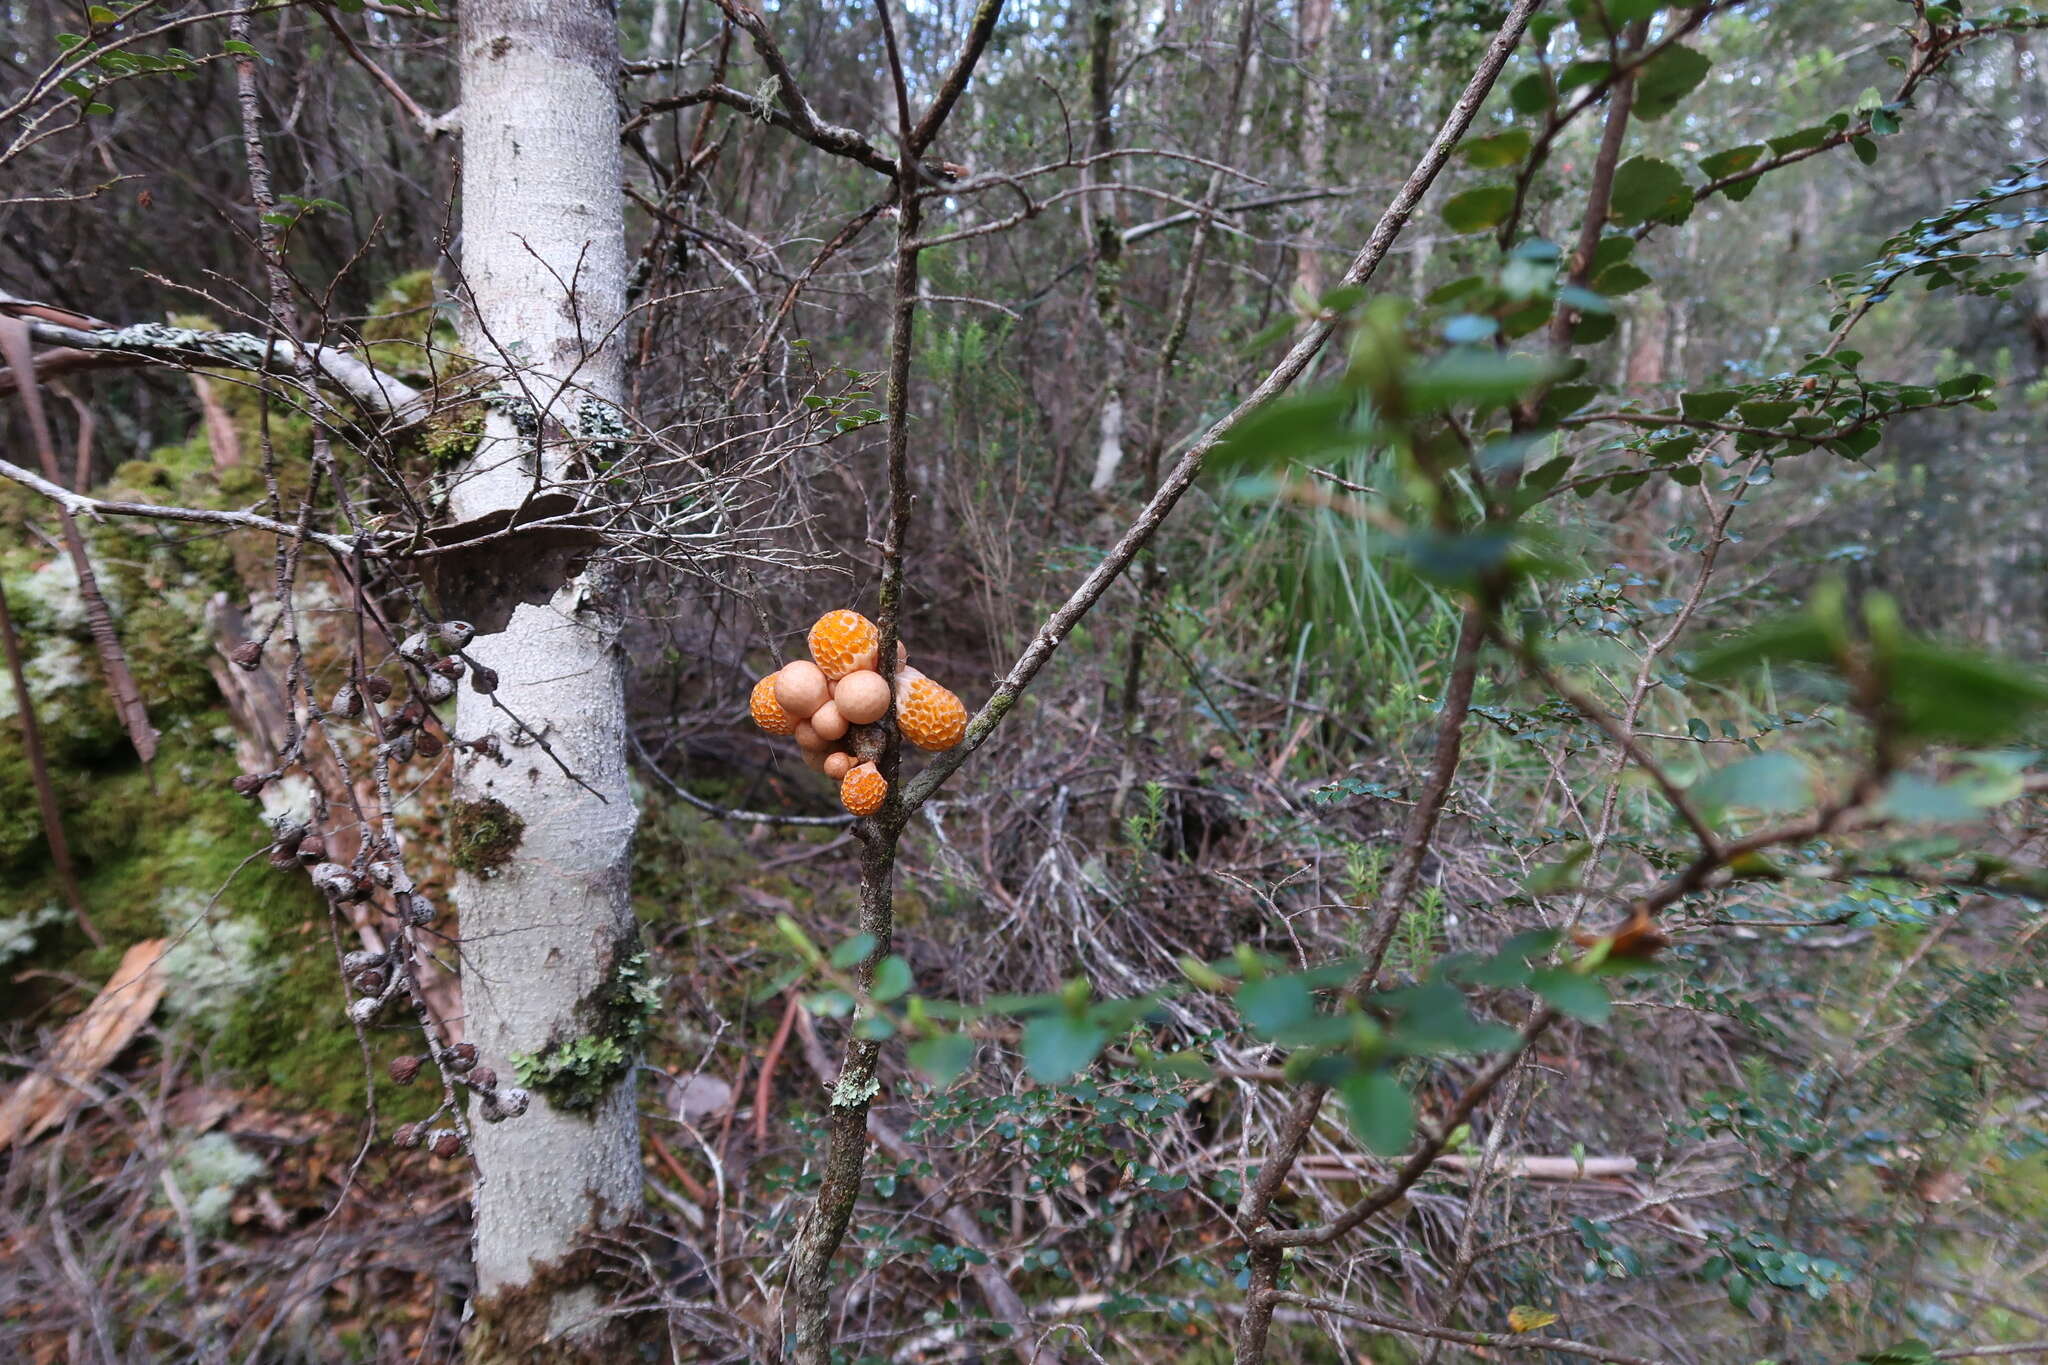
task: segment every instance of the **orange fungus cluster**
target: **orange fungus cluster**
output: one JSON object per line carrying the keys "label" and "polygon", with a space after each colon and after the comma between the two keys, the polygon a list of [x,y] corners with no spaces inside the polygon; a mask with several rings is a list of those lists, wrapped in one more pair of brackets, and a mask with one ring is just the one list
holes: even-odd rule
{"label": "orange fungus cluster", "polygon": [[[882,734],[873,727],[891,710],[891,688],[879,671],[879,629],[866,616],[841,608],[823,615],[808,633],[811,658],[795,660],[757,682],[749,699],[753,721],[769,735],[793,737],[808,766],[839,782],[842,805],[857,817],[875,814],[887,796],[887,783],[873,761],[881,752]],[[950,749],[963,739],[968,715],[960,697],[907,664],[907,654],[898,642],[894,706],[899,732],[919,748],[934,752]]]}

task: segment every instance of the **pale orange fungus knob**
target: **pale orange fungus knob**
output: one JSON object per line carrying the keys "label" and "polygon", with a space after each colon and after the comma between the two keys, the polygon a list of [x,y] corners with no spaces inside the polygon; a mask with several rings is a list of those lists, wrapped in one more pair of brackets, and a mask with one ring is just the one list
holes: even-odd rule
{"label": "pale orange fungus knob", "polygon": [[787,736],[793,733],[798,722],[796,718],[789,715],[777,698],[775,688],[777,674],[771,673],[757,682],[751,693],[750,706],[752,717],[757,726],[770,735]]}
{"label": "pale orange fungus knob", "polygon": [[921,749],[934,752],[949,750],[961,742],[967,724],[967,712],[960,698],[942,685],[926,677],[920,677],[911,681],[899,692],[898,723],[902,733]]}
{"label": "pale orange fungus knob", "polygon": [[856,816],[870,816],[882,807],[889,786],[873,763],[861,763],[849,769],[842,780],[841,797],[843,807]]}
{"label": "pale orange fungus knob", "polygon": [[841,609],[826,613],[810,630],[808,640],[813,657],[828,679],[835,681],[854,671],[875,669],[878,660],[879,632],[875,624],[863,615],[850,610]]}

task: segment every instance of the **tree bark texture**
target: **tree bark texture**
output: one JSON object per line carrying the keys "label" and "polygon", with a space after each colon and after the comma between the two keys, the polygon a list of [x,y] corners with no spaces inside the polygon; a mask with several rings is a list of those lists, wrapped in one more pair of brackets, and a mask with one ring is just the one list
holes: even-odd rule
{"label": "tree bark texture", "polygon": [[[610,1315],[594,1235],[625,1226],[639,1207],[642,1176],[631,1068],[632,1037],[616,1017],[620,980],[638,948],[627,879],[635,816],[626,778],[624,683],[616,585],[591,543],[540,533],[508,537],[442,572],[443,614],[470,618],[478,632],[467,653],[501,678],[493,695],[461,687],[456,732],[463,739],[453,837],[469,1039],[507,1082],[520,1074],[518,1058],[624,1038],[626,1061],[604,1068],[595,1092],[572,1095],[539,1082],[524,1116],[475,1126],[477,1292],[468,1350],[472,1361],[621,1359],[623,1319]],[[450,516],[462,527],[520,522],[571,502],[560,482],[622,440],[623,357],[617,336],[627,278],[616,92],[619,58],[616,9],[604,0],[466,0],[459,17],[462,101],[461,263],[466,347],[500,376],[482,441],[449,490]]]}

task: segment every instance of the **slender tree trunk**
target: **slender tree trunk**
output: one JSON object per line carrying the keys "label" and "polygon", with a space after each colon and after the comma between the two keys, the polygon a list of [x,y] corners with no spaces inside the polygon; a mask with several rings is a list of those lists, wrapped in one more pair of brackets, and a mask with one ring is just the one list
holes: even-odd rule
{"label": "slender tree trunk", "polygon": [[[1083,220],[1092,237],[1094,302],[1103,336],[1105,390],[1098,418],[1097,454],[1090,490],[1101,494],[1114,484],[1124,459],[1128,379],[1128,341],[1123,299],[1122,233],[1115,209],[1114,194],[1083,195]],[[1103,157],[1115,149],[1114,105],[1115,73],[1114,35],[1118,22],[1115,0],[1083,0],[1090,23],[1091,157]],[[1088,184],[1116,180],[1115,164],[1103,160],[1085,167],[1082,175]]]}
{"label": "slender tree trunk", "polygon": [[[535,1081],[531,1110],[509,1123],[476,1125],[476,1296],[469,1350],[471,1360],[621,1360],[624,1318],[610,1317],[593,1235],[624,1226],[640,1206],[641,1175],[631,1061],[637,1034],[627,978],[638,941],[627,888],[634,815],[626,778],[624,682],[616,584],[594,545],[558,534],[513,535],[442,570],[443,607],[476,625],[470,657],[500,675],[494,695],[461,687],[456,732],[468,745],[459,768],[454,833],[468,1035],[505,1084],[521,1074],[517,1059],[571,1046],[590,1050],[598,1080],[579,1092]],[[625,439],[619,340],[627,270],[615,91],[619,60],[616,12],[605,0],[465,0],[460,13],[463,144],[461,223],[466,345],[502,375],[483,441],[450,490],[450,514],[463,526],[524,521],[570,505],[560,483]]]}
{"label": "slender tree trunk", "polygon": [[[1331,67],[1328,52],[1332,21],[1332,0],[1300,0],[1298,41],[1302,82],[1300,155],[1303,183],[1310,186],[1321,185],[1328,171],[1329,75]],[[1304,207],[1306,219],[1302,247],[1298,250],[1296,284],[1302,295],[1311,302],[1322,297],[1325,274],[1320,254],[1325,221],[1324,201],[1310,199]]]}

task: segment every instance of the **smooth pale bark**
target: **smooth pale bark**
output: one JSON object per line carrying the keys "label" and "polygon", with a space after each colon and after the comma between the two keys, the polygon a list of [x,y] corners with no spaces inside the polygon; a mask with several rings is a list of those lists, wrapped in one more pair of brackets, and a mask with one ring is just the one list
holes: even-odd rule
{"label": "smooth pale bark", "polygon": [[[468,748],[458,769],[458,804],[498,800],[524,823],[507,861],[487,875],[462,874],[457,886],[468,1035],[505,1082],[515,1075],[514,1057],[588,1035],[604,1025],[592,997],[637,945],[627,879],[635,817],[626,775],[624,677],[615,588],[586,544],[513,535],[450,570],[441,587],[449,612],[470,615],[479,632],[468,653],[501,675],[494,697],[461,687],[456,731],[465,741],[495,740],[495,753]],[[450,491],[449,511],[458,525],[508,520],[617,435],[624,360],[613,335],[624,308],[626,262],[615,90],[619,62],[616,12],[601,0],[465,0],[460,12],[463,137],[461,259],[469,350],[504,373],[483,442]],[[476,1296],[469,1348],[471,1360],[617,1359],[621,1320],[610,1316],[591,1234],[623,1226],[639,1208],[641,1183],[635,1103],[628,1068],[592,1110],[566,1113],[537,1092],[526,1115],[500,1124],[476,1123]]]}
{"label": "smooth pale bark", "polygon": [[[1329,42],[1332,24],[1332,0],[1301,0],[1298,21],[1299,58],[1303,84],[1301,103],[1301,161],[1303,182],[1312,185],[1322,184],[1329,168],[1328,141],[1330,94]],[[1325,215],[1323,201],[1310,199],[1304,206],[1303,244],[1297,258],[1297,286],[1304,298],[1312,302],[1322,297],[1325,276],[1320,255]]]}

